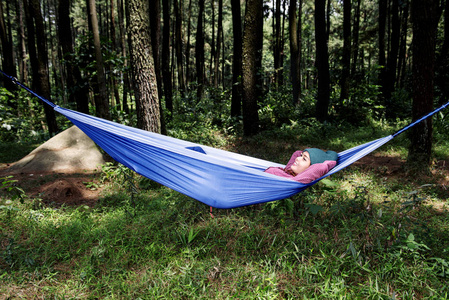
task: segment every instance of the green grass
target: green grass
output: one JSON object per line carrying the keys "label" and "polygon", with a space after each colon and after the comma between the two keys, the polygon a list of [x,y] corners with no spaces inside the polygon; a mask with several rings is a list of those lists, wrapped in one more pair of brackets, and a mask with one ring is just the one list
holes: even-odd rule
{"label": "green grass", "polygon": [[[108,169],[109,184],[95,207],[62,207],[57,209],[40,204],[39,200],[26,198],[23,204],[4,193],[0,195],[0,294],[14,298],[90,299],[94,298],[145,299],[226,299],[231,298],[254,299],[446,299],[449,295],[449,215],[447,201],[448,192],[432,178],[386,177],[382,170],[351,167],[332,176],[331,182],[324,181],[291,198],[275,202],[227,210],[214,209],[210,216],[209,207],[167,188],[144,184],[151,187],[132,195],[125,190],[121,177],[111,178],[113,171]],[[267,132],[253,139],[230,139],[224,148],[263,158],[285,161],[297,145],[308,145],[316,131],[299,136],[296,128],[290,127],[277,134]],[[318,146],[340,150],[350,143],[362,142],[370,138],[369,128],[344,135],[345,131],[329,128],[330,143]],[[399,155],[408,146],[405,139],[379,151],[379,155]],[[390,129],[379,127],[376,131],[381,136]],[[426,182],[434,185],[419,187]]]}

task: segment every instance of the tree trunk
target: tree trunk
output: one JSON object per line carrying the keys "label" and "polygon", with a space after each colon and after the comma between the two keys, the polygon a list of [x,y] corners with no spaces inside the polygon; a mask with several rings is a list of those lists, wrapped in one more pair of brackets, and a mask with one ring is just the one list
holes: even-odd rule
{"label": "tree trunk", "polygon": [[19,63],[19,80],[26,84],[28,75],[27,64],[27,58],[25,38],[25,31],[23,17],[23,2],[19,0],[15,3],[17,3],[16,9],[17,13],[18,33],[18,43],[19,55],[18,59]]}
{"label": "tree trunk", "polygon": [[218,17],[218,24],[217,37],[215,53],[214,62],[214,87],[218,89],[219,77],[219,60],[221,52],[222,35],[223,27],[222,29],[223,15],[223,0],[218,0],[219,2]]}
{"label": "tree trunk", "polygon": [[318,91],[316,107],[316,117],[321,122],[325,121],[328,117],[328,110],[330,98],[330,80],[328,50],[326,27],[325,0],[315,0],[315,25],[316,47],[316,62],[318,82]]}
{"label": "tree trunk", "polygon": [[59,42],[62,49],[62,57],[64,58],[66,66],[66,82],[69,91],[73,89],[73,93],[69,92],[69,102],[75,102],[77,106],[77,111],[85,113],[89,113],[88,98],[88,84],[82,80],[81,73],[77,65],[73,61],[71,55],[74,53],[72,41],[72,31],[70,21],[70,1],[63,0],[59,0],[58,15],[58,26]]}
{"label": "tree trunk", "polygon": [[241,83],[242,69],[242,40],[241,13],[240,0],[231,0],[232,12],[233,39],[233,60],[232,69],[233,71],[232,88],[231,117],[235,118],[241,115],[242,95],[242,87]]}
{"label": "tree trunk", "polygon": [[[11,76],[16,77],[16,70],[14,64],[14,58],[13,56],[14,52],[13,48],[12,37],[8,35],[6,25],[4,21],[3,2],[0,2],[0,38],[2,46],[2,68],[4,72]],[[14,83],[9,80],[5,80],[4,83],[5,88],[9,91],[12,92],[16,91],[17,89]],[[9,101],[8,105],[14,108],[18,106],[14,103]],[[8,2],[4,4],[9,5]]]}
{"label": "tree trunk", "polygon": [[[46,38],[44,28],[44,24],[40,8],[39,0],[30,0],[30,2],[24,0],[24,5],[27,23],[28,37],[28,44],[33,75],[33,87],[36,92],[47,100],[51,101],[51,97],[48,66],[48,57],[46,43]],[[58,130],[54,110],[43,102],[44,110],[49,133],[52,136],[56,134]]]}
{"label": "tree trunk", "polygon": [[[124,0],[117,0],[118,14],[119,26],[120,38],[121,52],[124,59],[124,69],[126,70],[128,65],[126,43],[124,22],[125,18],[124,7]],[[122,104],[123,110],[127,113],[129,113],[128,98],[128,90],[130,86],[130,82],[128,72],[125,71],[123,74],[123,85]]]}
{"label": "tree trunk", "polygon": [[275,85],[277,90],[279,84],[280,84],[279,80],[281,69],[281,0],[276,0],[275,3],[274,19],[272,20],[275,22],[273,30],[274,35],[273,46],[274,80]]}
{"label": "tree trunk", "polygon": [[261,43],[263,34],[263,17],[262,13],[263,9],[263,0],[247,0],[246,7],[243,40],[242,58],[243,62],[242,73],[243,99],[243,123],[244,135],[248,136],[255,135],[259,130],[258,101],[261,94],[260,76],[259,75],[262,56],[262,47]]}
{"label": "tree trunk", "polygon": [[[296,0],[290,0],[289,15],[289,24],[290,40],[291,62],[290,71],[291,69],[291,79],[293,91],[293,104],[295,105],[300,103],[301,82],[300,77],[300,52],[299,43],[300,37],[298,37],[298,28],[297,15]],[[301,8],[298,10],[301,11]]]}
{"label": "tree trunk", "polygon": [[128,33],[130,37],[131,49],[131,63],[133,71],[134,80],[137,117],[138,127],[145,130],[160,133],[161,129],[160,113],[156,75],[155,76],[153,57],[151,51],[151,45],[149,23],[149,16],[148,1],[144,0],[129,0],[128,4],[130,12],[130,19]]}
{"label": "tree trunk", "polygon": [[[110,33],[111,37],[112,45],[114,49],[119,49],[116,37],[116,32],[115,11],[115,6],[114,1],[116,0],[109,0],[110,2],[110,12],[111,24]],[[115,103],[119,108],[120,106],[120,99],[118,86],[118,82],[117,75],[112,72],[111,73],[112,75],[110,76],[112,85],[115,102]],[[111,68],[113,67],[111,64]]]}
{"label": "tree trunk", "polygon": [[[176,52],[177,64],[178,78],[179,88],[181,91],[181,93],[184,97],[186,87],[185,82],[183,57],[182,46],[182,11],[181,0],[175,0],[174,5],[176,20],[175,38]],[[204,7],[204,1],[203,4]]]}
{"label": "tree trunk", "polygon": [[191,76],[190,65],[191,64],[190,60],[191,44],[190,40],[191,34],[191,22],[192,0],[189,0],[188,16],[187,35],[186,55],[186,86],[188,86],[191,80]]}
{"label": "tree trunk", "polygon": [[159,104],[160,112],[161,130],[160,130],[162,134],[166,134],[165,121],[162,104],[162,89],[161,68],[160,51],[161,15],[161,9],[159,0],[149,0],[149,9],[150,27],[152,48],[154,67],[157,83],[157,87]]}
{"label": "tree trunk", "polygon": [[211,25],[212,35],[210,43],[209,41],[210,49],[210,54],[211,54],[210,58],[209,71],[208,73],[212,75],[213,74],[215,75],[213,67],[214,65],[216,49],[215,38],[215,0],[209,2],[211,2],[211,15],[212,13],[211,20]]}
{"label": "tree trunk", "polygon": [[378,23],[379,23],[378,31],[379,57],[378,62],[379,60],[379,67],[381,67],[379,74],[379,78],[378,80],[381,86],[383,86],[385,81],[386,53],[385,39],[386,31],[387,6],[387,0],[379,0],[379,19]]}
{"label": "tree trunk", "polygon": [[[412,76],[413,96],[412,118],[415,120],[432,111],[433,105],[434,76],[436,32],[437,26],[441,12],[439,8],[439,0],[412,0],[411,9],[411,14],[413,25],[413,38],[412,45],[413,55]],[[428,118],[411,129],[410,139],[411,141],[407,161],[407,165],[412,169],[421,172],[429,172],[429,168],[432,146],[432,119]]]}
{"label": "tree trunk", "polygon": [[197,27],[196,40],[195,51],[196,61],[197,89],[197,100],[200,101],[202,97],[204,86],[204,40],[203,24],[204,6],[204,0],[199,0],[199,7]]}
{"label": "tree trunk", "polygon": [[343,45],[342,64],[341,83],[340,81],[341,89],[340,100],[340,104],[343,105],[343,102],[349,98],[350,78],[350,68],[351,46],[351,0],[343,0],[343,9],[344,13],[343,18]]}
{"label": "tree trunk", "polygon": [[357,2],[354,15],[354,24],[352,36],[353,44],[352,48],[353,50],[353,56],[351,73],[351,77],[354,78],[355,75],[357,70],[359,51],[359,36],[360,26],[361,4],[361,0],[356,0]]}
{"label": "tree trunk", "polygon": [[163,18],[164,22],[163,31],[162,54],[162,75],[164,86],[165,104],[168,111],[173,115],[173,88],[171,79],[172,75],[169,60],[170,62],[170,22],[171,24],[170,15],[170,5],[169,1],[163,1]]}
{"label": "tree trunk", "polygon": [[448,85],[449,79],[449,1],[445,1],[444,18],[444,37],[443,44],[441,48],[440,53],[437,59],[437,63],[436,65],[438,70],[436,80],[436,84],[440,92],[439,98],[439,102],[441,105],[449,101],[449,83]]}
{"label": "tree trunk", "polygon": [[398,69],[397,82],[399,87],[403,87],[406,83],[407,57],[407,41],[408,31],[409,9],[409,0],[403,2],[401,6],[402,13],[401,22],[401,27],[400,42],[398,60],[398,64],[397,71]]}
{"label": "tree trunk", "polygon": [[110,119],[109,108],[109,104],[106,83],[103,60],[102,56],[100,38],[99,30],[99,26],[97,16],[95,0],[88,0],[89,6],[90,17],[94,42],[95,56],[96,64],[96,68],[97,74],[96,74],[98,89],[99,94],[95,97],[96,115],[101,118]]}
{"label": "tree trunk", "polygon": [[399,48],[400,33],[399,10],[399,0],[392,0],[391,14],[392,18],[391,25],[390,50],[388,56],[386,69],[385,80],[383,83],[383,96],[385,100],[385,105],[387,114],[387,118],[395,118],[395,107],[392,107],[392,102],[391,98],[394,90],[397,77],[396,75],[397,69],[397,63]]}

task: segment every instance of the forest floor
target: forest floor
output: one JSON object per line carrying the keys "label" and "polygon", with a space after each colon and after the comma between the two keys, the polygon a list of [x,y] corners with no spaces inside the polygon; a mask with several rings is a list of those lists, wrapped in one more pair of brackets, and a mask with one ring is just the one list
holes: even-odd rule
{"label": "forest floor", "polygon": [[[68,169],[63,172],[40,172],[36,170],[32,173],[17,173],[13,175],[17,185],[24,190],[27,195],[32,198],[38,198],[42,200],[44,204],[55,207],[59,207],[63,205],[70,206],[78,206],[85,205],[90,207],[94,207],[104,188],[101,182],[99,173],[91,172],[80,173],[75,170]],[[373,171],[385,178],[397,179],[404,178],[405,172],[403,168],[405,161],[397,157],[383,156],[375,154],[364,157],[354,164],[356,167],[366,171]],[[449,194],[449,161],[442,160],[437,162],[433,168],[432,172],[435,177],[436,183],[441,187],[442,192],[447,191]],[[0,178],[11,175],[8,170],[11,164],[0,166]]]}

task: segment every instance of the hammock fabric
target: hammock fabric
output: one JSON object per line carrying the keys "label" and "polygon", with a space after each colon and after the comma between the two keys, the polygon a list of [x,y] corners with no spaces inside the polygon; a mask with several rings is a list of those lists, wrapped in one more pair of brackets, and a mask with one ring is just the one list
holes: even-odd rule
{"label": "hammock fabric", "polygon": [[212,207],[226,209],[284,199],[296,194],[313,185],[322,179],[339,171],[383,145],[404,131],[446,107],[448,103],[402,129],[396,133],[355,147],[339,153],[338,165],[322,177],[308,184],[301,183],[264,172],[268,167],[283,167],[283,165],[178,139],[134,128],[96,117],[71,110],[62,108],[43,98],[13,78],[0,71],[3,74],[62,114],[78,127],[115,160],[136,172],[165,186],[191,197]]}

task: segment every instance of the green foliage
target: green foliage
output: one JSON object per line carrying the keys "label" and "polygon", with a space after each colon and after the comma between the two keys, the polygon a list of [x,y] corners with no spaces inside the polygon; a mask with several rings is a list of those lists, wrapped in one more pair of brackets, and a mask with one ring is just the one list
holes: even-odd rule
{"label": "green foliage", "polygon": [[[43,118],[43,109],[41,109],[42,105],[36,98],[30,96],[26,91],[22,90],[19,91],[15,94],[10,93],[5,89],[0,87],[0,141],[5,142],[15,142],[19,141],[24,142],[30,142],[41,141],[43,138],[47,137],[43,131],[36,128],[41,128],[40,122]],[[8,102],[13,102],[17,107],[12,107]]]}

